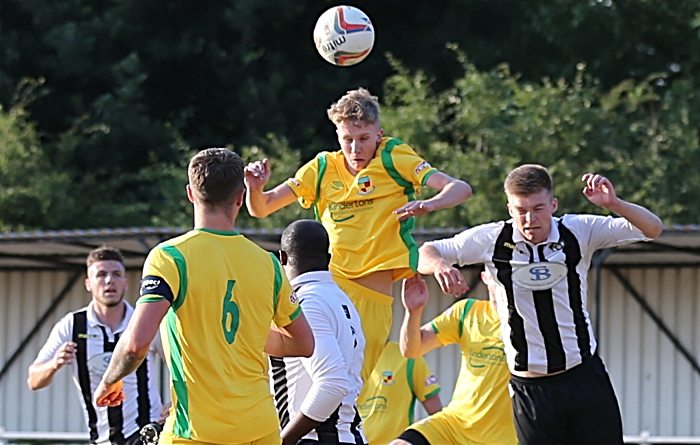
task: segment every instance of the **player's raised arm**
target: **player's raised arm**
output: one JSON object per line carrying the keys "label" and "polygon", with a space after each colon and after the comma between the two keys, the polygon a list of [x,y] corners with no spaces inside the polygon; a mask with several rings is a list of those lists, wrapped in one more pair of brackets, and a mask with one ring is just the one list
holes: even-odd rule
{"label": "player's raised arm", "polygon": [[438,171],[429,176],[425,184],[432,189],[439,191],[436,195],[426,200],[411,201],[393,212],[399,216],[398,219],[403,220],[412,216],[421,216],[433,211],[453,207],[469,199],[472,195],[472,188],[465,182]]}
{"label": "player's raised arm", "polygon": [[429,325],[421,327],[421,318],[423,310],[428,300],[429,295],[426,282],[417,274],[412,277],[404,280],[402,284],[402,302],[405,309],[405,313],[400,333],[400,348],[403,355],[409,358],[417,358],[442,345],[436,334]]}
{"label": "player's raised arm", "polygon": [[247,188],[246,199],[246,206],[250,214],[255,217],[262,218],[294,202],[296,198],[293,191],[284,183],[280,184],[271,190],[264,192],[264,187],[270,178],[271,172],[268,159],[263,160],[250,163],[245,168],[245,172],[244,181]]}
{"label": "player's raised arm", "polygon": [[454,295],[460,295],[468,290],[468,286],[459,270],[454,267],[446,260],[442,257],[437,249],[429,243],[425,243],[419,249],[419,253],[418,272],[424,274],[433,274],[444,293]]}
{"label": "player's raised arm", "polygon": [[663,224],[659,217],[647,209],[639,205],[627,202],[618,197],[610,180],[605,177],[598,174],[588,173],[581,178],[587,184],[583,192],[590,202],[596,205],[607,209],[625,218],[642,232],[647,238],[655,238],[659,236],[663,230]]}
{"label": "player's raised arm", "polygon": [[264,350],[268,355],[279,357],[308,357],[312,355],[314,350],[315,344],[313,333],[302,311],[289,325],[282,327],[271,326]]}

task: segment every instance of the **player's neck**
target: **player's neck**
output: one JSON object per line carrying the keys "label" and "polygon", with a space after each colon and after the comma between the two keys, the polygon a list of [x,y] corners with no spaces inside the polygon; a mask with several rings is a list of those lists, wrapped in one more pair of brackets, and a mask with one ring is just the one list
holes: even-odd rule
{"label": "player's neck", "polygon": [[233,215],[222,211],[208,211],[204,209],[199,209],[195,207],[194,218],[194,229],[205,229],[219,231],[230,232],[235,231],[235,221],[238,212],[236,210]]}
{"label": "player's neck", "polygon": [[122,299],[121,303],[115,306],[106,306],[102,304],[96,303],[93,304],[93,309],[98,320],[103,324],[109,327],[114,332],[121,324],[124,319],[126,311],[126,305]]}

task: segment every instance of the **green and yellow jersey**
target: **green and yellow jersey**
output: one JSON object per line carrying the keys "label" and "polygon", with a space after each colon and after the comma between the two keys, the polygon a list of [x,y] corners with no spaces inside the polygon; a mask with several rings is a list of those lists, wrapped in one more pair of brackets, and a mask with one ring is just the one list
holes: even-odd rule
{"label": "green and yellow jersey", "polygon": [[267,362],[263,351],[272,321],[279,326],[288,326],[300,313],[300,308],[291,295],[291,287],[276,258],[236,232],[222,232],[199,229],[162,243],[151,251],[144,265],[139,305],[165,298],[171,302],[171,306],[160,327],[167,364],[170,371],[172,406],[160,443],[180,443],[184,440],[218,444],[247,443],[274,433],[280,426],[267,380]]}
{"label": "green and yellow jersey", "polygon": [[413,200],[420,187],[425,184],[429,176],[437,171],[407,145],[399,140],[392,138],[383,138],[374,157],[365,168],[353,176],[346,167],[342,151],[320,153],[317,157],[300,168],[294,177],[286,181],[304,208],[314,207],[317,217],[329,233],[332,255],[330,268],[334,275],[349,279],[356,279],[378,271],[394,270],[394,281],[411,276],[416,272],[418,256],[417,246],[410,234],[415,225],[412,217],[400,223],[392,212]]}
{"label": "green and yellow jersey", "polygon": [[363,420],[362,427],[370,444],[387,444],[398,437],[406,428],[414,422],[416,400],[422,402],[438,393],[440,389],[438,382],[424,358],[410,359],[403,357],[396,342],[388,342],[385,347],[363,392],[357,403],[358,410]]}
{"label": "green and yellow jersey", "polygon": [[430,443],[453,443],[503,445],[514,445],[518,443],[513,422],[511,402],[507,389],[510,376],[507,366],[501,334],[499,317],[491,302],[468,299],[464,299],[454,304],[430,323],[442,345],[459,344],[462,352],[461,367],[451,402],[440,412],[411,426],[425,436]]}

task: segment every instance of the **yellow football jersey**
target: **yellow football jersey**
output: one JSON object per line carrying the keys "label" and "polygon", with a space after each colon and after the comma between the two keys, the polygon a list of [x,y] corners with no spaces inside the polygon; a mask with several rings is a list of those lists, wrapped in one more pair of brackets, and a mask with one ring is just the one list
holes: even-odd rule
{"label": "yellow football jersey", "polygon": [[160,443],[171,443],[182,438],[194,441],[219,444],[247,443],[270,434],[279,428],[279,421],[269,389],[267,374],[267,363],[263,351],[272,321],[279,326],[286,326],[300,314],[300,308],[291,295],[291,287],[276,258],[236,232],[222,232],[199,229],[162,243],[151,251],[144,265],[140,304],[166,297],[172,305],[160,326],[166,360],[171,376],[171,392],[173,404]]}
{"label": "yellow football jersey", "polygon": [[400,222],[392,212],[412,200],[419,189],[436,170],[414,152],[412,148],[397,139],[383,138],[374,157],[365,168],[353,176],[346,167],[342,151],[320,153],[317,157],[300,168],[294,177],[286,181],[297,197],[301,205],[306,208],[314,206],[317,217],[329,233],[332,255],[330,268],[335,275],[354,280],[380,270],[394,270],[394,281],[411,276],[416,272],[418,257],[418,248],[411,235],[414,225],[413,217]]}
{"label": "yellow football jersey", "polygon": [[[456,443],[476,443],[494,445],[513,445],[518,443],[513,422],[511,402],[507,389],[510,376],[506,362],[500,330],[500,323],[498,315],[491,302],[466,299],[454,304],[430,323],[442,345],[459,344],[462,352],[461,368],[451,402],[442,412],[442,418],[449,418],[451,425],[445,425],[445,433],[451,430],[450,434],[436,438],[429,434],[430,429],[416,428],[432,443],[438,443],[442,440],[457,441]],[[430,416],[425,423],[439,433],[440,425],[431,425]]]}
{"label": "yellow football jersey", "polygon": [[408,359],[402,356],[398,344],[388,341],[367,385],[368,389],[364,391],[357,403],[358,410],[363,420],[362,426],[369,443],[373,445],[387,444],[398,437],[408,426],[414,422],[414,410],[416,400],[422,402],[436,394],[440,391],[440,386],[424,358],[415,359]]}

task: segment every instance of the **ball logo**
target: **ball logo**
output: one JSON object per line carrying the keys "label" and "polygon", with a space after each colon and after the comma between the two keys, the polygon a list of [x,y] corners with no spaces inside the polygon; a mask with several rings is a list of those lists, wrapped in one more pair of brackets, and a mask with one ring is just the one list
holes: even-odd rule
{"label": "ball logo", "polygon": [[565,264],[556,262],[540,262],[526,265],[515,270],[512,275],[513,282],[520,287],[529,290],[546,290],[551,288],[566,277],[568,270]]}

